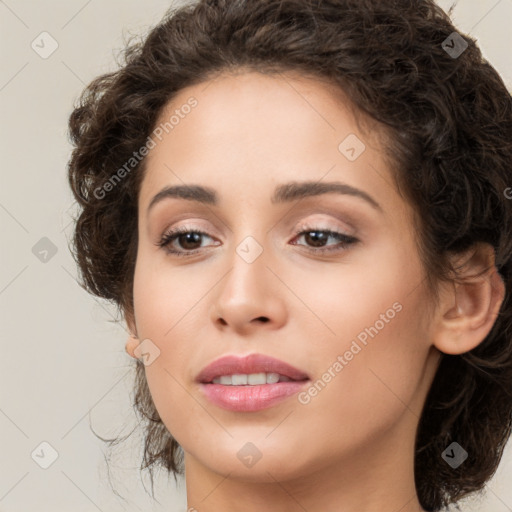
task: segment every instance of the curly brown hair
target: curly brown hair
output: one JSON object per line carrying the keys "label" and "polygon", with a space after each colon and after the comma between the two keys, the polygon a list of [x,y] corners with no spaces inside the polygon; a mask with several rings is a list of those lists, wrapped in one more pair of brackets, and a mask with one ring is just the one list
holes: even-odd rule
{"label": "curly brown hair", "polygon": [[[461,355],[443,355],[421,415],[416,438],[415,479],[419,501],[427,511],[436,511],[483,487],[496,471],[512,427],[512,203],[507,197],[507,182],[512,181],[512,97],[495,69],[484,59],[473,38],[464,34],[458,40],[460,56],[449,52],[457,32],[448,15],[431,0],[203,0],[169,10],[144,39],[129,44],[124,51],[124,64],[119,70],[101,75],[87,86],[69,119],[70,137],[74,147],[68,166],[69,182],[80,208],[71,249],[79,267],[82,286],[91,293],[113,302],[126,319],[133,318],[133,281],[137,247],[137,202],[146,159],[142,159],[113,187],[101,195],[97,192],[147,141],[164,106],[182,89],[224,73],[247,69],[269,74],[292,71],[334,84],[360,112],[379,122],[390,140],[388,152],[396,170],[396,184],[415,208],[420,252],[435,289],[436,280],[450,278],[449,256],[483,242],[495,248],[496,266],[506,286],[506,295],[492,330],[478,347]],[[183,451],[161,420],[151,398],[142,362],[136,360],[135,407],[145,424],[144,453],[141,470],[158,464],[174,475],[183,473]],[[463,465],[454,470],[440,457],[444,449],[455,439],[470,455]]]}

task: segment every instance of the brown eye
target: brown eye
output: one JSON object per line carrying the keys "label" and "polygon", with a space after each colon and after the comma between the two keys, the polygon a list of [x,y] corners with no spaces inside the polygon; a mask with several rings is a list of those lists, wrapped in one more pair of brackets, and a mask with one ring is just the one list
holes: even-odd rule
{"label": "brown eye", "polygon": [[183,234],[179,234],[176,239],[181,247],[185,249],[196,249],[196,246],[199,242],[199,248],[201,244],[201,234],[196,232],[190,232]]}
{"label": "brown eye", "polygon": [[156,245],[164,249],[168,252],[180,256],[186,256],[197,253],[201,248],[204,238],[212,238],[204,232],[183,227],[183,228],[174,229],[164,234],[160,240]]}
{"label": "brown eye", "polygon": [[[307,248],[311,248],[312,252],[333,252],[342,250],[355,243],[359,240],[352,236],[330,230],[326,230],[311,228],[305,228],[296,233],[298,240],[303,236]],[[338,244],[327,244],[329,239],[333,239],[338,240]],[[304,245],[302,244],[293,244],[296,245]]]}
{"label": "brown eye", "polygon": [[310,231],[305,233],[305,240],[310,244],[315,247],[321,247],[325,245],[330,236],[326,232],[318,231]]}

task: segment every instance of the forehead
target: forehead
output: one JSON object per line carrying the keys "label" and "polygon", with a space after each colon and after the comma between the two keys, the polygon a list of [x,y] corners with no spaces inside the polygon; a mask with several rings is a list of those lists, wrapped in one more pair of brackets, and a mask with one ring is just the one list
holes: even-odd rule
{"label": "forehead", "polygon": [[[162,110],[155,126],[160,136],[146,158],[146,168],[140,196],[142,202],[147,203],[155,189],[169,183],[192,182],[208,182],[214,185],[229,185],[237,181],[256,187],[260,185],[303,178],[318,180],[334,166],[358,169],[363,163],[351,162],[341,155],[339,145],[345,140],[362,142],[366,157],[371,156],[375,165],[381,165],[380,136],[379,128],[367,129],[371,124],[356,113],[352,106],[345,98],[342,91],[326,81],[290,73],[268,75],[251,71],[237,74],[222,74],[204,82],[182,89]],[[361,127],[361,119],[364,123],[364,132]]]}

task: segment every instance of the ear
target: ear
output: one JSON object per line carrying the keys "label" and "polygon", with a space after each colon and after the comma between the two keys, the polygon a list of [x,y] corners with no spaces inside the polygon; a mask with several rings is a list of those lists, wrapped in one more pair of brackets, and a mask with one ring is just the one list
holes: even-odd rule
{"label": "ear", "polygon": [[134,352],[137,347],[141,342],[137,336],[137,331],[135,323],[134,315],[128,312],[124,315],[127,326],[130,332],[130,334],[125,344],[125,349],[128,354],[133,358],[138,359]]}
{"label": "ear", "polygon": [[478,244],[470,250],[452,259],[453,268],[456,269],[456,279],[448,284],[444,283],[440,285],[440,299],[434,322],[433,344],[441,352],[454,355],[461,354],[471,350],[480,344],[490,332],[494,324],[505,295],[505,285],[495,266],[495,256],[493,248],[488,244]]}

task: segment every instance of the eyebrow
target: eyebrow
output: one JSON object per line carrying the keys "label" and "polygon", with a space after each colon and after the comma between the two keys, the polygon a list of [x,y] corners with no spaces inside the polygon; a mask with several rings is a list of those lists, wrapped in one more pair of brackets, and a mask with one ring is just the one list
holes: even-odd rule
{"label": "eyebrow", "polygon": [[[343,183],[335,182],[325,182],[305,181],[303,182],[293,182],[287,183],[277,186],[271,199],[271,204],[277,204],[289,202],[310,197],[333,193],[348,195],[362,199],[376,209],[382,211],[382,209],[378,202],[365,192],[359,189]],[[198,185],[177,185],[165,187],[153,197],[148,207],[148,213],[157,203],[169,198],[176,198],[194,201],[204,204],[215,206],[219,204],[219,199],[215,190],[211,188]]]}

